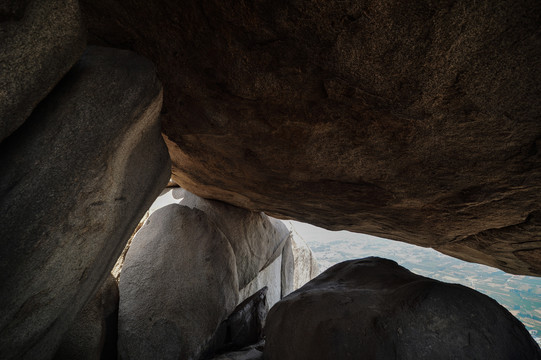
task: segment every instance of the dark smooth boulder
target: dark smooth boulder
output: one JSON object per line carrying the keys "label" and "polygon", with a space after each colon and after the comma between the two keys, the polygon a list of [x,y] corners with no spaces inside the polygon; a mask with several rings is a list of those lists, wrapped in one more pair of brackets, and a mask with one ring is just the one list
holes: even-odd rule
{"label": "dark smooth boulder", "polygon": [[86,45],[86,34],[77,0],[3,0],[0,5],[0,142],[12,133],[28,118],[35,107],[53,88],[81,56]]}
{"label": "dark smooth boulder", "polygon": [[242,350],[244,348],[260,341],[263,334],[263,329],[268,310],[266,299],[267,287],[264,287],[240,303],[227,318],[220,325],[216,331],[206,351],[200,358],[205,359],[213,358],[215,354],[220,354]]}
{"label": "dark smooth boulder", "polygon": [[414,274],[390,260],[375,257],[343,262],[332,267],[275,305],[269,312],[265,326],[266,343],[264,354],[265,360],[290,360],[399,359],[423,360],[446,359],[485,359],[498,360],[541,359],[541,350],[523,325],[496,301],[476,291],[461,285],[440,282]]}
{"label": "dark smooth boulder", "polygon": [[442,0],[413,2],[390,0],[330,1],[319,0],[234,2],[191,0],[173,4],[165,0],[81,0],[82,8],[89,27],[90,41],[131,48],[155,61],[165,89],[163,127],[172,160],[174,181],[200,197],[216,199],[278,217],[293,218],[330,229],[361,232],[433,248],[456,257],[493,266],[515,274],[541,275],[541,68],[538,63],[541,56],[541,2],[537,0],[459,1]]}
{"label": "dark smooth boulder", "polygon": [[170,161],[160,133],[159,117],[162,101],[162,89],[152,62],[129,51],[90,47],[79,61],[36,109],[23,125],[0,144],[0,214],[1,218],[0,237],[0,352],[5,359],[45,359],[53,356],[63,335],[77,315],[108,275],[131,234],[148,207],[167,183],[170,173]]}

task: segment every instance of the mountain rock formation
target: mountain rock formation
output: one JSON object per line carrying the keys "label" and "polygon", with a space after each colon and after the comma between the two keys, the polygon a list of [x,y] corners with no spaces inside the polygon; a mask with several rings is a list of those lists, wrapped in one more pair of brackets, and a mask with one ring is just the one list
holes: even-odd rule
{"label": "mountain rock formation", "polygon": [[[170,199],[173,203],[155,210],[134,237],[126,255],[119,278],[120,301],[119,312],[119,351],[121,358],[132,359],[165,358],[197,359],[203,355],[211,355],[216,351],[236,346],[237,350],[259,339],[261,326],[270,307],[284,296],[283,289],[295,290],[293,282],[293,272],[296,267],[303,269],[309,266],[296,261],[311,261],[312,258],[294,256],[291,247],[290,233],[282,222],[271,218],[262,213],[253,212],[220,202],[203,199],[181,188],[167,189],[162,198],[172,194]],[[282,258],[287,248],[292,253],[290,262],[284,267]],[[291,283],[283,284],[283,278],[288,278]],[[291,273],[286,276],[282,273],[283,268]],[[256,295],[263,294],[264,302]],[[262,293],[260,289],[269,288]]]}
{"label": "mountain rock formation", "polygon": [[216,199],[277,217],[292,218],[330,229],[361,232],[433,248],[456,257],[493,266],[515,274],[541,275],[541,71],[538,60],[541,56],[541,2],[534,0],[472,1],[467,0],[402,2],[393,0],[331,1],[318,0],[233,2],[191,0],[174,3],[164,0],[81,0],[91,42],[132,49],[154,61],[164,85],[163,129],[173,164],[173,180],[200,197]]}
{"label": "mountain rock formation", "polygon": [[[105,281],[142,216],[171,179],[183,188],[170,190],[177,202],[155,211],[135,237],[119,279],[120,355],[127,358],[198,357],[237,304],[267,285],[266,299],[233,315],[235,329],[243,329],[242,316],[272,305],[317,273],[312,255],[277,218],[291,218],[336,230],[351,230],[433,248],[458,258],[497,267],[511,273],[541,276],[541,4],[539,0],[471,1],[467,0],[393,1],[262,0],[227,2],[212,0],[0,0],[0,358],[5,359],[50,359],[84,352],[91,359],[104,351],[104,318],[116,317],[114,284]],[[539,349],[516,320],[494,302],[468,289],[419,277],[386,260],[367,259],[338,265],[276,305],[269,318],[266,358],[358,356],[430,358],[477,355],[489,358],[539,358]],[[221,359],[253,359],[262,357],[263,343],[217,355]]]}

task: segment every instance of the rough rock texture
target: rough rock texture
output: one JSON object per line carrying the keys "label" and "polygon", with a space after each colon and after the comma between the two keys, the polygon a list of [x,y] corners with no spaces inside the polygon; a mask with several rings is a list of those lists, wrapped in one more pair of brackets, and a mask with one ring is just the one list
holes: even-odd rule
{"label": "rough rock texture", "polygon": [[113,275],[110,275],[92,300],[81,310],[63,338],[59,348],[54,356],[54,360],[71,360],[75,359],[82,360],[117,360],[117,327],[119,295],[118,286],[117,282]]}
{"label": "rough rock texture", "polygon": [[9,1],[1,1],[0,9],[0,141],[7,137],[25,121],[35,107],[51,90],[80,57],[86,45],[85,33],[77,0],[29,0]]}
{"label": "rough rock texture", "polygon": [[315,256],[310,248],[301,236],[297,233],[293,232],[291,237],[292,241],[292,250],[294,258],[294,264],[293,287],[294,290],[298,289],[318,275],[319,275],[319,266]]}
{"label": "rough rock texture", "polygon": [[231,245],[235,254],[240,289],[244,287],[257,276],[259,272],[279,256],[289,236],[289,232],[287,228],[281,221],[271,218],[260,212],[253,212],[221,202],[204,199],[181,188],[173,189],[173,197],[180,200],[178,204],[202,210],[224,235]]}
{"label": "rough rock texture", "polygon": [[238,301],[238,283],[235,258],[232,247],[225,237],[202,211],[175,204],[171,204],[155,211],[136,235],[126,255],[119,281],[120,296],[119,317],[119,354],[122,359],[197,359],[220,324],[236,306]]}
{"label": "rough rock texture", "polygon": [[507,272],[541,275],[541,121],[541,67],[541,2],[537,0],[512,0],[492,1],[448,0],[408,2],[390,0],[334,1],[319,0],[234,2],[192,0],[174,3],[164,0],[81,0],[92,40],[133,49],[155,61],[165,88],[163,126],[173,163],[173,180],[193,193],[276,216],[290,217],[331,229],[346,229],[432,247],[447,254],[501,268]]}
{"label": "rough rock texture", "polygon": [[239,291],[239,300],[242,301],[248,298],[264,287],[268,288],[266,295],[268,310],[281,299],[281,294],[282,290],[281,281],[282,258],[281,255],[279,257],[257,274],[257,276],[248,284]]}
{"label": "rough rock texture", "polygon": [[108,275],[133,230],[149,206],[169,179],[169,158],[159,130],[158,118],[161,106],[161,87],[152,64],[147,60],[131,52],[104,48],[89,48],[83,57],[36,109],[28,120],[0,145],[0,243],[0,352],[2,358],[32,359],[49,358],[54,354],[61,337],[75,317]]}
{"label": "rough rock texture", "polygon": [[464,286],[440,282],[414,274],[390,260],[378,258],[366,258],[341,263],[332,267],[310,282],[275,305],[268,315],[265,329],[266,341],[264,356],[266,360],[371,359],[491,359],[495,360],[526,359],[541,359],[541,350],[521,323],[499,304],[490,298]]}

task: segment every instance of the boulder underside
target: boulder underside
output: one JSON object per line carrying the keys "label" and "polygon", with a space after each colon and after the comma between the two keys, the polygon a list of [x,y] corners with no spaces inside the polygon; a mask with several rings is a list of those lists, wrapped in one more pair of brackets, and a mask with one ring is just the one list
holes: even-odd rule
{"label": "boulder underside", "polygon": [[91,42],[132,49],[154,61],[164,86],[163,130],[173,163],[173,180],[193,193],[284,218],[292,218],[327,228],[366,233],[437,249],[458,258],[494,266],[511,273],[541,275],[541,121],[541,72],[537,63],[541,55],[541,2],[533,0],[487,2],[455,1],[418,2],[374,1],[346,2],[310,1],[278,2],[265,0],[255,2],[185,1],[173,4],[164,0],[100,1],[81,1]]}

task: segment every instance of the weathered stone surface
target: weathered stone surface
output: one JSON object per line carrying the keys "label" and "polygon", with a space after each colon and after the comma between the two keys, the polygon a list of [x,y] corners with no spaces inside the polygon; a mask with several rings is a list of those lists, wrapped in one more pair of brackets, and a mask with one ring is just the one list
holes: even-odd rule
{"label": "weathered stone surface", "polygon": [[248,298],[264,287],[268,288],[266,295],[268,310],[281,299],[282,288],[281,283],[282,256],[280,255],[279,257],[257,274],[257,276],[248,284],[239,291],[239,300],[242,301]]}
{"label": "weathered stone surface", "polygon": [[0,141],[7,137],[25,121],[35,107],[51,90],[80,57],[86,45],[85,33],[77,0],[18,0],[20,1],[2,1],[0,7]]}
{"label": "weathered stone surface", "polygon": [[524,326],[506,310],[491,298],[460,285],[444,283],[414,274],[392,261],[379,258],[367,258],[340,263],[332,267],[310,282],[275,305],[269,313],[265,327],[266,343],[264,354],[266,360],[370,359],[467,359],[471,358],[500,360],[519,359],[541,359],[541,351]]}
{"label": "weathered stone surface", "polygon": [[293,289],[296,290],[298,289],[318,275],[319,275],[319,266],[316,258],[312,251],[303,238],[297,232],[292,232],[292,249],[294,261]]}
{"label": "weathered stone surface", "polygon": [[289,236],[289,232],[287,228],[281,221],[271,218],[260,212],[253,212],[221,202],[204,199],[181,188],[172,189],[174,198],[179,199],[179,204],[202,210],[227,238],[232,247],[235,254],[240,289],[246,286],[256,277],[259,272],[279,256]]}
{"label": "weathered stone surface", "polygon": [[155,61],[165,89],[163,125],[173,163],[173,180],[193,193],[272,215],[293,218],[331,229],[346,229],[431,247],[460,258],[495,266],[513,273],[541,275],[541,156],[541,72],[538,61],[541,56],[541,2],[536,0],[399,2],[389,0],[343,1],[259,1],[255,2],[187,1],[173,5],[164,0],[131,0],[128,7],[122,0],[95,1],[82,0],[82,7],[94,40],[131,48]]}
{"label": "weathered stone surface", "polygon": [[39,106],[21,127],[0,145],[0,214],[1,218],[0,235],[0,353],[3,358],[31,359],[50,358],[54,353],[61,337],[77,314],[107,276],[136,225],[169,178],[169,159],[160,134],[158,118],[161,106],[161,87],[151,62],[131,52],[104,48],[89,48],[83,57]]}
{"label": "weathered stone surface", "polygon": [[63,338],[59,348],[54,356],[54,360],[98,360],[117,359],[117,327],[119,294],[117,282],[113,275],[110,275],[92,300],[81,310]]}
{"label": "weathered stone surface", "polygon": [[171,204],[155,211],[136,235],[127,253],[119,281],[120,297],[119,320],[119,354],[122,359],[196,359],[211,339],[219,325],[237,305],[239,294],[235,258],[232,247],[225,237],[203,211],[175,204]]}
{"label": "weathered stone surface", "polygon": [[282,251],[281,276],[281,299],[297,289],[294,287],[295,267],[295,259],[292,246],[292,240],[291,233],[286,242]]}

